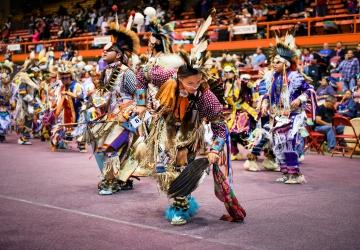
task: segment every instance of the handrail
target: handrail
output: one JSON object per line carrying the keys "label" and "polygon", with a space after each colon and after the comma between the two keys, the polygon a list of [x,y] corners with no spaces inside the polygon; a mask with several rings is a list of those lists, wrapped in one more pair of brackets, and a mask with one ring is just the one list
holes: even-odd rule
{"label": "handrail", "polygon": [[[270,37],[270,26],[289,24],[303,23],[306,22],[308,23],[308,36],[311,36],[311,23],[331,19],[339,19],[352,17],[355,25],[354,24],[353,33],[357,33],[357,28],[355,24],[359,22],[360,14],[351,14],[347,15],[341,15],[321,17],[307,18],[294,19],[290,20],[286,20],[267,22],[258,22],[256,26],[266,26],[267,31],[266,38],[269,39]],[[92,42],[95,36],[85,36],[81,37],[62,39],[58,39],[44,40],[37,42],[30,42],[16,43],[24,47],[23,53],[28,53],[28,45],[46,44],[59,43],[64,43],[65,46],[68,42],[74,43],[78,42],[78,44],[85,45],[85,49],[91,49],[89,41]],[[209,30],[230,29],[228,28],[232,26],[219,25],[221,26],[213,25],[209,27]],[[174,32],[192,31],[196,31],[197,27],[192,28],[187,28],[175,29]],[[151,34],[149,32],[142,32],[137,34],[141,37]]]}

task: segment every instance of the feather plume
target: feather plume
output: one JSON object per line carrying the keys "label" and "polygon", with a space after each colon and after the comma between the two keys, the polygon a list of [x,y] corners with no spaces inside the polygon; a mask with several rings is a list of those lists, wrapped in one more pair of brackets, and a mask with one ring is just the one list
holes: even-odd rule
{"label": "feather plume", "polygon": [[151,18],[155,16],[156,16],[156,10],[152,7],[146,7],[144,11],[144,14],[149,17]]}
{"label": "feather plume", "polygon": [[28,74],[24,72],[20,72],[14,77],[13,82],[20,84],[21,83],[25,83],[31,87],[38,90],[39,88],[39,87],[36,83],[32,81]]}
{"label": "feather plume", "polygon": [[130,15],[126,26],[126,30],[130,30],[132,26],[133,22],[133,17],[134,16]]}
{"label": "feather plume", "polygon": [[178,68],[184,64],[185,63],[182,57],[176,54],[167,54],[160,56],[158,59],[158,63],[161,67],[168,68]]}
{"label": "feather plume", "polygon": [[211,12],[211,13],[206,20],[200,27],[197,32],[193,41],[194,46],[195,45],[198,44],[211,24],[212,20],[212,15],[216,14],[215,13],[215,9],[214,8]]}
{"label": "feather plume", "polygon": [[202,40],[202,41],[191,49],[190,60],[192,64],[192,65],[196,66],[195,65],[199,67],[200,66],[199,63],[200,62],[202,57],[202,53],[205,52],[209,44],[210,43],[206,40]]}

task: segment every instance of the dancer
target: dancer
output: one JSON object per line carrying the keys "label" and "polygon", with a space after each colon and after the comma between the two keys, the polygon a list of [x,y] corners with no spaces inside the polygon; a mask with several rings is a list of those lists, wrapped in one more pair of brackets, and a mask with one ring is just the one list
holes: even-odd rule
{"label": "dancer", "polygon": [[[269,124],[269,119],[270,117],[268,112],[260,112],[266,110],[267,103],[262,101],[267,92],[267,86],[271,84],[272,77],[273,71],[269,70],[264,73],[263,78],[258,81],[257,87],[259,91],[257,93],[259,96],[256,110],[258,114],[257,121],[257,126],[251,133],[248,139],[247,138],[248,143],[247,148],[252,151],[247,155],[247,159],[243,165],[246,170],[250,171],[255,172],[263,170],[272,171],[280,171],[280,167],[272,150],[271,143],[271,136],[269,132],[270,129]],[[260,156],[261,152],[265,152],[264,153],[265,158],[262,163],[261,166],[257,164],[258,157]]]}
{"label": "dancer", "polygon": [[23,145],[30,145],[32,144],[30,140],[33,125],[34,115],[34,106],[38,106],[36,98],[39,88],[39,77],[40,69],[35,64],[33,59],[28,60],[30,61],[25,62],[22,70],[14,76],[13,82],[15,83],[16,89],[16,106],[14,118],[17,126],[20,131],[20,137],[18,140],[18,144]]}
{"label": "dancer", "polygon": [[[209,87],[206,76],[202,70],[202,66],[205,61],[204,54],[209,42],[202,37],[211,23],[211,16],[206,21],[199,29],[194,41],[194,47],[190,56],[182,52],[178,60],[183,61],[176,74],[162,85],[156,95],[156,99],[159,103],[159,108],[152,117],[152,128],[146,140],[148,153],[141,164],[153,165],[159,187],[163,192],[167,193],[169,198],[173,198],[173,202],[168,208],[165,213],[166,218],[174,225],[182,225],[187,223],[197,210],[198,206],[191,192],[195,190],[202,176],[206,174],[209,164],[214,164],[214,177],[216,185],[217,197],[224,197],[220,200],[232,201],[226,205],[231,215],[223,218],[232,221],[242,221],[245,216],[245,212],[237,201],[224,176],[217,165],[225,144],[227,131],[226,125],[222,117],[222,105]],[[210,122],[214,135],[211,149],[206,158],[194,160],[201,146],[204,132],[203,125],[204,120]],[[147,86],[140,83],[140,87],[145,91]],[[198,170],[193,172],[194,168]]]}
{"label": "dancer", "polygon": [[[226,79],[233,79],[231,83],[227,81],[226,86],[225,99],[228,105],[231,109],[231,113],[229,118],[227,122],[230,132],[231,140],[231,160],[239,160],[242,158],[238,148],[238,143],[245,147],[247,144],[247,140],[246,140],[251,132],[255,127],[256,121],[258,115],[256,111],[253,107],[253,103],[255,103],[254,96],[254,92],[252,84],[250,81],[250,75],[245,74],[241,75],[239,79],[235,79],[235,69],[228,66],[227,65],[224,69],[225,74],[229,77]],[[234,74],[234,78],[228,78],[233,76]]]}
{"label": "dancer", "polygon": [[134,73],[127,65],[128,59],[132,53],[137,53],[139,46],[139,39],[135,33],[120,26],[116,23],[111,23],[108,33],[113,38],[113,42],[108,43],[104,48],[103,59],[107,64],[100,78],[99,83],[91,97],[92,106],[88,111],[89,114],[96,114],[88,120],[90,126],[87,126],[86,139],[92,146],[96,160],[103,177],[102,181],[98,185],[100,195],[110,195],[121,190],[128,190],[133,188],[133,181],[129,179],[132,173],[135,169],[134,162],[129,160],[130,151],[137,132],[137,128],[141,122],[138,119],[135,100],[136,90],[136,77]]}
{"label": "dancer", "polygon": [[58,68],[59,78],[61,82],[60,89],[58,93],[56,106],[54,114],[56,118],[58,123],[54,126],[51,137],[52,150],[54,151],[57,149],[65,149],[68,147],[67,142],[72,140],[72,133],[74,124],[77,122],[81,105],[81,97],[82,93],[81,86],[78,82],[73,79],[73,75],[69,64],[62,63]]}
{"label": "dancer", "polygon": [[312,104],[315,105],[314,91],[299,71],[297,71],[295,56],[295,38],[290,35],[286,35],[283,39],[276,38],[276,45],[271,48],[270,59],[272,63],[273,69],[272,77],[270,82],[267,86],[268,91],[263,100],[262,113],[269,112],[270,118],[269,124],[271,139],[271,145],[277,160],[280,164],[281,171],[284,175],[275,181],[287,184],[300,184],[305,182],[305,177],[301,172],[299,166],[299,156],[297,150],[297,146],[301,140],[301,130],[303,129],[306,116],[304,111],[305,105],[308,100],[312,100]]}
{"label": "dancer", "polygon": [[14,88],[11,82],[11,75],[13,72],[13,68],[12,63],[6,60],[6,61],[0,64],[0,71],[1,75],[0,82],[0,143],[5,141],[6,134],[9,129],[11,125],[11,115],[10,117],[12,106],[13,108],[15,104],[14,99]]}

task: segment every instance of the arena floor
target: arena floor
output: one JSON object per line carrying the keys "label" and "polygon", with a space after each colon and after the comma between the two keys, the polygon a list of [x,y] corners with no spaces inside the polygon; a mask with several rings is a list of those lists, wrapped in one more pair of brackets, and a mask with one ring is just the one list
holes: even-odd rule
{"label": "arena floor", "polygon": [[212,176],[207,177],[194,194],[201,206],[199,213],[189,224],[181,227],[172,226],[163,218],[163,212],[168,200],[164,195],[160,195],[152,178],[144,178],[136,182],[134,191],[124,191],[112,196],[98,196],[96,186],[99,174],[94,159],[89,159],[90,154],[83,154],[72,151],[52,153],[47,145],[36,140],[32,146],[21,146],[16,144],[16,135],[11,135],[6,143],[0,144],[0,249],[241,249],[359,249],[360,241],[360,160],[329,156],[307,155],[302,167],[308,183],[304,185],[290,185],[278,184],[273,181],[280,173],[268,172],[252,173],[242,170],[242,161],[234,164],[234,178],[236,195],[248,213],[244,223],[231,223],[218,220],[225,211],[223,204],[216,199],[213,190]]}

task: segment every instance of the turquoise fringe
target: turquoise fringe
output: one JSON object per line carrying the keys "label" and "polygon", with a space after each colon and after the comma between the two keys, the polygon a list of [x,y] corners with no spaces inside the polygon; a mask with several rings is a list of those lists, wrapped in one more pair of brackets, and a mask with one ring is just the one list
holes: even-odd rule
{"label": "turquoise fringe", "polygon": [[191,217],[192,217],[198,212],[199,206],[194,197],[189,197],[188,199],[189,205],[189,209],[185,210],[176,208],[174,206],[170,206],[166,209],[165,213],[165,217],[168,221],[172,221],[172,219],[176,216],[178,216],[186,220],[187,221],[189,221]]}

